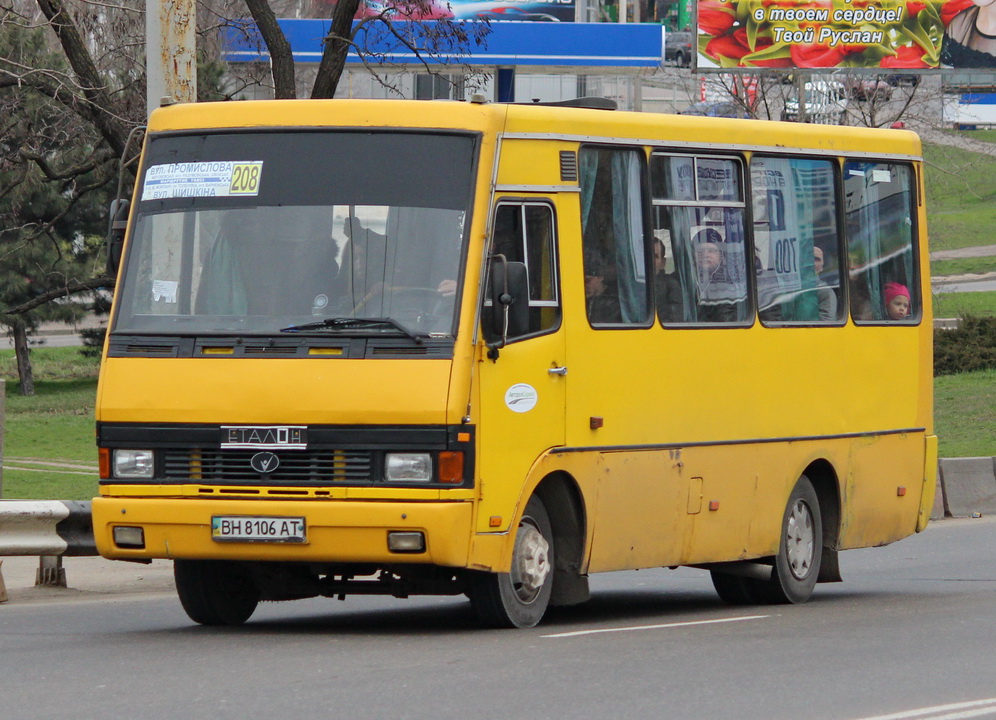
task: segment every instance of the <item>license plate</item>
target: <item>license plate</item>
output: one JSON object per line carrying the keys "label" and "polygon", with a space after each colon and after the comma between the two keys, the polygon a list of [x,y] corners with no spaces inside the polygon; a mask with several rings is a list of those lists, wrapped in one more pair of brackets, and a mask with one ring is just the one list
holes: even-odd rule
{"label": "license plate", "polygon": [[306,543],[306,526],[304,517],[228,516],[212,516],[212,540],[220,542],[263,542],[286,543]]}

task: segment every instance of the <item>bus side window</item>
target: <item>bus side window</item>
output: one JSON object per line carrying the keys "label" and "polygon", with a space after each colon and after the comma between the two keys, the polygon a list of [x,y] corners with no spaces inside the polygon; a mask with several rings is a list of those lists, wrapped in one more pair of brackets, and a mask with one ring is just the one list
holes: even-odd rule
{"label": "bus side window", "polygon": [[[556,254],[556,240],[554,210],[549,204],[540,202],[514,202],[502,201],[496,209],[493,230],[492,255],[504,255],[507,261],[526,264],[529,292],[529,312],[528,331],[519,338],[552,331],[559,326],[561,314]],[[492,307],[485,305],[483,315],[483,327],[486,340],[491,343],[499,338],[492,337],[494,325],[491,320]],[[485,303],[490,296],[490,288],[486,288]]]}
{"label": "bus side window", "polygon": [[730,158],[700,157],[655,153],[651,158],[651,181],[656,259],[663,252],[667,253],[663,263],[656,263],[654,284],[657,313],[661,323],[743,323],[749,321],[750,306],[747,295],[747,271],[742,174],[740,160]]}
{"label": "bus side window", "polygon": [[836,322],[840,319],[843,303],[839,301],[839,241],[835,174],[833,161],[819,159],[770,157],[755,155],[751,161],[751,191],[753,214],[755,270],[759,316],[764,323],[792,322],[809,323]]}
{"label": "bus side window", "polygon": [[582,239],[587,314],[591,325],[646,324],[650,319],[650,310],[643,205],[643,155],[637,150],[593,147],[583,147],[579,153],[579,176],[581,189]]}
{"label": "bus side window", "polygon": [[850,303],[852,317],[856,323],[897,322],[918,322],[920,315],[920,293],[913,241],[914,221],[913,174],[909,166],[900,164],[848,161],[844,167],[844,179]]}

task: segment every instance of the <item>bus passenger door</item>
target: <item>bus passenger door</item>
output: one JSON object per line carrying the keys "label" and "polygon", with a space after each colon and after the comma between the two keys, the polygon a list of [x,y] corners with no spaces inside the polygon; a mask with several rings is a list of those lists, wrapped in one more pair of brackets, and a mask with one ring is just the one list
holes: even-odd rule
{"label": "bus passenger door", "polygon": [[[566,378],[564,333],[561,327],[561,304],[559,292],[555,213],[553,203],[545,199],[505,198],[496,203],[492,259],[500,255],[508,265],[516,265],[519,273],[524,265],[528,288],[528,317],[509,330],[504,347],[495,347],[480,366],[480,479],[483,484],[479,531],[492,531],[496,528],[488,525],[492,517],[502,517],[502,528],[506,528],[523,483],[536,459],[551,447],[564,445]],[[501,339],[494,320],[495,310],[488,299],[488,290],[482,315],[482,330],[489,345],[498,345]]]}

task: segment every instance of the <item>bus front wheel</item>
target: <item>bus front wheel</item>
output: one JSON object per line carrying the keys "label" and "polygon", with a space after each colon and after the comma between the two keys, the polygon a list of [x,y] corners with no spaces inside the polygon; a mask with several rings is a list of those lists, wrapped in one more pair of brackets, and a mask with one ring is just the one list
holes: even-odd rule
{"label": "bus front wheel", "polygon": [[468,594],[475,611],[486,624],[495,627],[530,628],[539,623],[548,607],[552,589],[554,558],[553,533],[547,512],[541,500],[534,496],[529,501],[517,528],[510,573],[475,573],[471,578]]}
{"label": "bus front wheel", "polygon": [[205,625],[239,625],[248,620],[255,610],[260,598],[260,591],[248,573],[237,565],[225,562],[192,560],[174,560],[174,575],[177,592],[183,608],[192,621]]}

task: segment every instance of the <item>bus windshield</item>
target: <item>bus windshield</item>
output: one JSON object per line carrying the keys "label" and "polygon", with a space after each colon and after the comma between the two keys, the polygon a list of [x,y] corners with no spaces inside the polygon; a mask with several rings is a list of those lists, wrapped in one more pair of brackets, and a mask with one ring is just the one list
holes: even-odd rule
{"label": "bus windshield", "polygon": [[[138,192],[139,206],[121,280],[120,305],[112,332],[126,334],[274,334],[291,329],[299,332],[361,334],[397,333],[442,336],[452,334],[474,168],[475,142],[473,136],[376,132],[275,132],[162,137],[151,140]],[[353,318],[390,320],[386,323],[321,321]]]}

